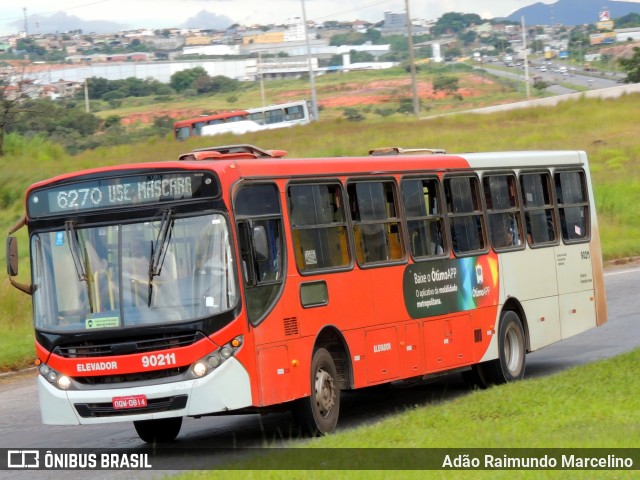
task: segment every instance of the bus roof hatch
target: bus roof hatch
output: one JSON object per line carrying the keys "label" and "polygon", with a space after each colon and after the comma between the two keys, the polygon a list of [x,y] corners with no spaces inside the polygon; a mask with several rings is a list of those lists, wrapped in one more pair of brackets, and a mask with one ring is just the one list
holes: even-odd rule
{"label": "bus roof hatch", "polygon": [[370,156],[402,155],[418,155],[425,154],[429,155],[442,154],[446,154],[446,151],[443,149],[431,148],[420,148],[406,149],[398,147],[383,147],[370,150],[369,153]]}
{"label": "bus roof hatch", "polygon": [[280,158],[286,156],[287,152],[283,150],[264,150],[252,145],[244,144],[236,145],[218,146],[195,149],[189,153],[180,155],[179,160],[182,161],[205,160],[240,159],[275,158]]}

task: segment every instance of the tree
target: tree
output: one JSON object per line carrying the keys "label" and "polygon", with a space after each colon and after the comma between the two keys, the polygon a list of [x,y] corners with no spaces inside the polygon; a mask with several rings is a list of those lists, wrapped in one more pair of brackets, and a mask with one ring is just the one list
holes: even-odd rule
{"label": "tree", "polygon": [[27,102],[31,95],[35,94],[37,87],[32,81],[26,78],[24,72],[19,74],[0,77],[0,156],[4,156],[4,142],[5,134],[8,133],[13,126],[17,117],[23,112],[28,110]]}
{"label": "tree", "polygon": [[459,79],[456,77],[444,75],[438,75],[433,81],[433,88],[434,92],[443,91],[445,92],[445,95],[450,95],[455,96],[459,89]]}
{"label": "tree", "polygon": [[476,14],[466,14],[454,12],[449,12],[440,17],[432,29],[432,32],[437,36],[447,33],[458,33],[464,30],[473,24],[479,25],[483,22],[480,16]]}
{"label": "tree", "polygon": [[361,121],[365,119],[365,116],[355,108],[350,107],[344,109],[344,117],[349,121],[358,122],[356,121]]}
{"label": "tree", "polygon": [[545,81],[540,78],[536,78],[533,84],[534,89],[540,94],[545,90],[551,85],[550,83]]}
{"label": "tree", "polygon": [[623,58],[618,61],[627,75],[624,81],[626,83],[640,83],[640,47],[633,47],[633,55],[629,58]]}
{"label": "tree", "polygon": [[170,82],[171,87],[178,92],[182,92],[193,87],[195,80],[199,78],[209,76],[203,67],[194,67],[196,68],[187,69],[179,71],[171,75]]}
{"label": "tree", "polygon": [[475,42],[477,38],[477,34],[475,31],[471,30],[467,30],[459,35],[460,41],[461,39],[465,46],[467,46]]}
{"label": "tree", "polygon": [[367,40],[366,35],[362,33],[352,31],[347,33],[342,33],[334,35],[330,39],[330,46],[355,45],[360,45],[364,44]]}

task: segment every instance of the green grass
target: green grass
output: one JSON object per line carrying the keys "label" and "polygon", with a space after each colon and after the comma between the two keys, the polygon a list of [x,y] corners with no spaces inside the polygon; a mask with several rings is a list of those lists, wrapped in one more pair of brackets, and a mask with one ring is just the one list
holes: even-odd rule
{"label": "green grass", "polygon": [[[586,150],[589,155],[605,260],[640,255],[640,216],[636,213],[640,201],[640,146],[638,142],[637,113],[640,109],[640,95],[630,95],[614,100],[581,99],[564,102],[553,108],[536,108],[485,115],[464,114],[420,120],[410,116],[394,116],[388,120],[374,115],[361,122],[349,122],[342,118],[331,120],[324,119],[308,126],[252,133],[240,137],[229,134],[211,138],[198,137],[185,142],[174,142],[169,132],[165,138],[154,138],[138,144],[98,148],[73,156],[68,155],[59,147],[37,137],[28,141],[10,134],[6,140],[7,155],[0,158],[0,231],[5,232],[24,214],[24,194],[30,184],[66,172],[98,166],[177,159],[178,155],[194,148],[243,142],[261,147],[287,150],[290,156],[331,156],[366,155],[369,149],[387,146],[444,148],[450,152],[568,149]],[[14,330],[26,331],[32,323],[29,298],[21,303],[11,300],[17,297],[27,297],[5,284],[0,284],[0,326],[5,328],[9,320]],[[27,257],[28,243],[23,230],[20,240],[22,280],[26,282],[29,268]],[[334,87],[345,88],[355,79],[370,78],[358,73],[345,82],[344,77],[331,78]],[[33,355],[33,347],[18,347],[20,359]],[[3,347],[0,351],[0,370],[15,360],[5,361],[6,353]],[[287,86],[305,86],[304,81],[288,81]],[[481,104],[496,93],[474,100]],[[0,265],[5,262],[5,252],[0,249]],[[279,83],[277,92],[286,91]]]}
{"label": "green grass", "polygon": [[[477,390],[453,400],[414,408],[376,423],[303,442],[295,442],[289,445],[301,451],[287,451],[287,455],[305,455],[308,448],[495,448],[537,448],[545,450],[556,448],[636,448],[640,443],[640,398],[637,394],[640,379],[636,373],[640,355],[640,349],[617,357],[570,369],[553,376],[528,380],[485,390]],[[319,471],[268,471],[286,465],[286,457],[268,456],[231,465],[235,469],[246,469],[242,471],[226,471],[224,476],[233,479],[327,478],[339,474],[340,478],[358,479],[363,478],[421,478],[428,472],[376,471],[323,472]],[[473,478],[511,478],[524,475],[528,478],[594,478],[595,472],[533,472],[486,471],[473,473]],[[184,480],[218,478],[221,472],[193,472],[173,478]],[[431,476],[438,478],[469,478],[470,472],[454,471],[430,471]],[[635,478],[635,472],[597,471],[597,478]],[[356,456],[351,464],[358,465]]]}

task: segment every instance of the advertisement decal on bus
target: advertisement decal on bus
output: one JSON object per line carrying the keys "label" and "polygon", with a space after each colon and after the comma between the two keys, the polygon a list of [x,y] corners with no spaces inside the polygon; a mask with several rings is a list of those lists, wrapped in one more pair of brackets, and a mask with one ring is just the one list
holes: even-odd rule
{"label": "advertisement decal on bus", "polygon": [[415,319],[464,311],[489,306],[496,306],[498,302],[499,291],[498,286],[498,261],[496,256],[493,254],[481,257],[469,257],[454,259],[443,259],[425,263],[419,263],[408,265],[404,272],[403,281],[403,289],[405,305],[410,316]]}

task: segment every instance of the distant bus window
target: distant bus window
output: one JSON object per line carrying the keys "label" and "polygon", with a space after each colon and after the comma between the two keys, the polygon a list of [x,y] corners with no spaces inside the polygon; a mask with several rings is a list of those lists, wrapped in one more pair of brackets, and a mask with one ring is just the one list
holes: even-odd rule
{"label": "distant bus window", "polygon": [[297,267],[302,273],[320,269],[349,266],[350,262],[347,238],[347,226],[342,197],[342,191],[339,184],[310,185],[291,185],[288,193],[291,222]]}
{"label": "distant bus window", "polygon": [[546,172],[542,173],[525,173],[520,176],[523,197],[527,232],[528,239],[531,245],[548,244],[555,243],[557,239],[556,219],[555,218],[553,200],[551,196],[551,184],[550,175]]}
{"label": "distant bus window", "polygon": [[448,214],[449,214],[451,234],[454,253],[460,255],[486,250],[485,230],[481,202],[479,183],[477,178],[473,176],[457,176],[445,178],[444,183]]}
{"label": "distant bus window", "polygon": [[402,181],[401,187],[407,219],[408,238],[411,254],[414,258],[421,258],[446,254],[444,242],[444,219],[441,207],[441,195],[438,181],[435,177],[429,179],[407,179]]}
{"label": "distant bus window", "polygon": [[517,182],[514,174],[505,174],[501,175],[486,175],[483,179],[484,190],[489,222],[489,231],[492,245],[495,250],[507,249],[524,246],[523,237],[523,232],[519,201],[517,193]]}
{"label": "distant bus window", "polygon": [[265,113],[266,124],[270,124],[279,123],[284,121],[284,114],[282,109],[278,108],[279,109],[267,110]]}
{"label": "distant bus window", "polygon": [[375,263],[403,260],[404,256],[404,249],[401,237],[394,183],[389,181],[381,182],[356,182],[348,185],[348,191],[356,248],[356,254],[359,264],[364,265]]}
{"label": "distant bus window", "polygon": [[565,172],[556,172],[555,177],[556,188],[560,218],[560,222],[563,240],[568,243],[586,241],[590,236],[589,230],[590,226],[588,221],[589,215],[589,208],[586,190],[586,184],[583,171],[569,171]]}
{"label": "distant bus window", "polygon": [[175,130],[176,134],[176,138],[179,140],[184,140],[190,137],[190,129],[189,125],[184,127],[180,127]]}
{"label": "distant bus window", "polygon": [[250,115],[250,119],[260,125],[265,125],[264,112],[260,111],[261,112],[251,113]]}
{"label": "distant bus window", "polygon": [[202,127],[206,125],[206,122],[202,121],[201,122],[197,122],[193,124],[194,135],[201,135],[201,133]]}
{"label": "distant bus window", "polygon": [[303,119],[304,117],[304,113],[303,108],[300,104],[296,106],[292,106],[292,107],[285,108],[285,120],[289,121],[292,120],[296,120]]}

